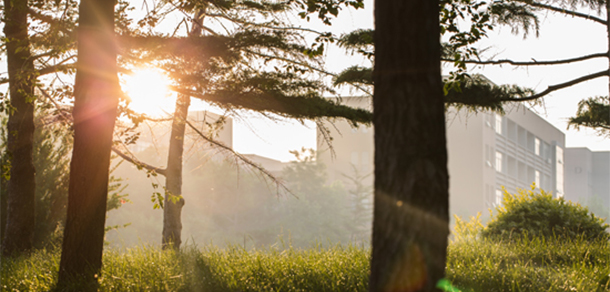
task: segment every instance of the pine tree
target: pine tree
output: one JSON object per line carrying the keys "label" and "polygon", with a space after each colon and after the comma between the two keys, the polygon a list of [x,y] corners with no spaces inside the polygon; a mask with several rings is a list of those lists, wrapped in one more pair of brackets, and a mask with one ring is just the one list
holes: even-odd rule
{"label": "pine tree", "polygon": [[371,268],[369,291],[437,291],[436,284],[444,278],[449,230],[448,206],[449,202],[444,106],[440,67],[440,47],[439,1],[375,1],[375,66],[373,78],[375,84],[373,101],[375,134],[375,189]]}

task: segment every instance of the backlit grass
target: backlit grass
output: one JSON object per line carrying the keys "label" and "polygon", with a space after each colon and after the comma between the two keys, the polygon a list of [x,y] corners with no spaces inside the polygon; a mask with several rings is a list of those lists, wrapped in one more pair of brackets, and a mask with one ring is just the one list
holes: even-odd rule
{"label": "backlit grass", "polygon": [[[335,291],[367,291],[369,249],[351,246],[337,246],[333,248],[248,250],[236,246],[224,249],[213,247],[196,248],[188,247],[179,252],[163,251],[153,247],[141,247],[123,250],[107,250],[104,255],[104,267],[99,279],[100,291]],[[515,241],[510,243],[470,238],[450,243],[446,276],[454,285],[464,291],[610,291],[610,251],[608,242],[562,241],[547,241],[540,239]],[[48,291],[54,286],[59,262],[59,253],[55,251],[39,250],[30,255],[13,259],[3,259],[0,272],[2,291]]]}

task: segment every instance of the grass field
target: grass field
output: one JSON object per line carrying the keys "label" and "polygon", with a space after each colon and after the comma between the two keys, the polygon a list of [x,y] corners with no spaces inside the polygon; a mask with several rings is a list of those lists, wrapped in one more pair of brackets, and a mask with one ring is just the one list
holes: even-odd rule
{"label": "grass field", "polygon": [[[304,250],[289,249],[247,250],[240,247],[221,249],[213,247],[196,248],[188,247],[179,252],[163,252],[153,247],[142,247],[120,251],[108,250],[104,256],[104,267],[99,279],[101,291],[367,291],[369,249],[350,246],[337,246],[329,249],[315,248]],[[447,278],[462,291],[610,291],[610,250],[608,242],[589,243],[577,240],[571,242],[547,241],[536,239],[507,243],[470,239],[450,243],[447,267]],[[2,291],[47,291],[53,287],[59,262],[59,252],[40,250],[27,257],[2,261],[1,282]]]}

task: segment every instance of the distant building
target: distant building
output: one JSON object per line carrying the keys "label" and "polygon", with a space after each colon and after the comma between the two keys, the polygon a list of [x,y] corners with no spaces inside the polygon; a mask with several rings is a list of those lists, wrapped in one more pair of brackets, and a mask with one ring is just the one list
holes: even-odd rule
{"label": "distant building", "polygon": [[[464,217],[473,216],[480,212],[485,216],[489,209],[501,203],[503,186],[510,192],[515,192],[517,188],[528,188],[533,182],[540,188],[552,192],[559,197],[564,196],[564,159],[565,135],[559,130],[527,108],[520,105],[515,107],[504,116],[487,112],[474,113],[450,108],[447,113],[447,131],[450,184],[450,213]],[[346,121],[338,121],[332,124],[323,124],[333,138],[331,147],[326,143],[322,131],[318,128],[318,147],[319,159],[327,165],[331,179],[342,180],[349,186],[350,180],[344,176],[354,176],[357,171],[360,175],[372,173],[374,152],[373,139],[373,129],[369,127],[352,128]],[[345,103],[353,107],[370,108],[370,98],[346,98]],[[363,180],[372,186],[374,176],[370,175]]]}
{"label": "distant building", "polygon": [[610,211],[610,151],[593,152],[587,148],[567,148],[565,152],[565,157],[566,165],[565,169],[566,179],[566,199],[584,204],[590,206],[592,209],[601,210],[600,207],[604,209],[607,215]]}

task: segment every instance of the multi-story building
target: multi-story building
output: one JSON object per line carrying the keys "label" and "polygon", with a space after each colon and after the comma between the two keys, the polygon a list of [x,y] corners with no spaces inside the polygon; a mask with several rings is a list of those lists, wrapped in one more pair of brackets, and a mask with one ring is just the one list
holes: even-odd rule
{"label": "multi-story building", "polygon": [[[507,115],[485,112],[473,113],[466,110],[448,109],[447,116],[448,166],[450,178],[450,212],[463,217],[476,215],[479,211],[485,216],[489,209],[501,203],[503,186],[510,192],[515,192],[519,188],[529,188],[533,182],[538,187],[551,192],[560,197],[564,195],[564,161],[565,134],[526,107],[519,105],[507,111]],[[327,165],[330,178],[350,183],[344,176],[354,176],[357,171],[359,175],[372,173],[374,149],[373,144],[373,129],[369,127],[352,128],[347,122],[338,121],[331,125],[325,125],[333,138],[330,146],[322,139],[318,138],[318,146],[319,158]],[[353,98],[347,100],[346,104],[355,107],[370,108],[370,98]],[[372,186],[373,179],[371,174],[362,180]],[[320,132],[317,137],[323,137]]]}
{"label": "multi-story building", "polygon": [[593,212],[598,212],[600,216],[606,216],[610,215],[610,151],[604,151],[594,152],[586,148],[566,148],[565,155],[565,183],[566,199],[583,204],[588,205]]}

